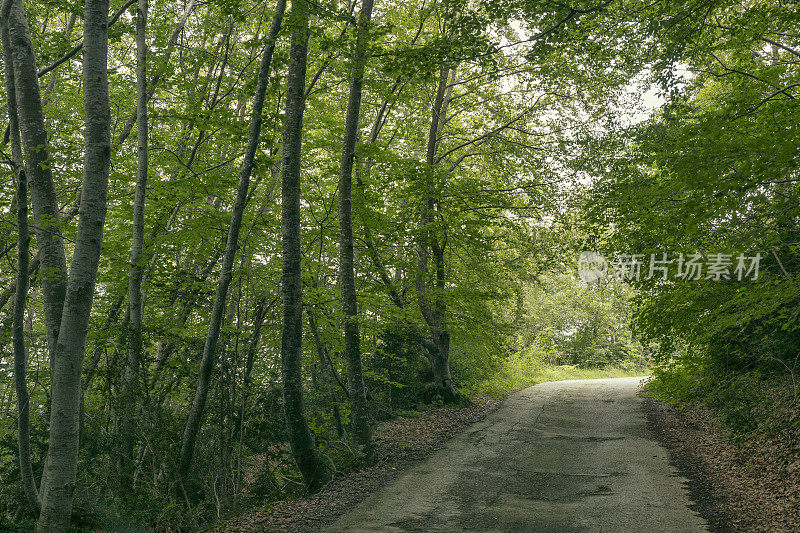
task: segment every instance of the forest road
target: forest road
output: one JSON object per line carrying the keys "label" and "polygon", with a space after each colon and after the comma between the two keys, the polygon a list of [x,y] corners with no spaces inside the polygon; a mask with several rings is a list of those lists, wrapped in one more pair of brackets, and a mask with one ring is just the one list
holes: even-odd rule
{"label": "forest road", "polygon": [[334,532],[596,532],[685,532],[708,531],[706,522],[690,509],[691,501],[684,482],[670,462],[666,450],[650,435],[637,393],[642,378],[618,378],[541,383],[513,394],[497,410],[450,441],[444,447],[393,480],[327,529]]}

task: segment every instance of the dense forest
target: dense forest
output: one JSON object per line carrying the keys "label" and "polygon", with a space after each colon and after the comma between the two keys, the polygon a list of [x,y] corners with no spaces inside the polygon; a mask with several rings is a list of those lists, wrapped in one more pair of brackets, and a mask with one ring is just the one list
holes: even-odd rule
{"label": "dense forest", "polygon": [[[4,72],[0,257],[0,530],[197,530],[255,504],[318,490],[339,472],[373,461],[375,424],[430,404],[466,405],[479,394],[498,394],[535,382],[541,368],[655,369],[651,393],[674,400],[710,402],[742,436],[796,425],[790,408],[797,402],[795,372],[800,351],[798,196],[800,12],[794,2],[714,0],[575,0],[310,1],[2,0],[0,14]],[[579,253],[588,250],[608,259],[608,275],[586,284],[577,275]]]}

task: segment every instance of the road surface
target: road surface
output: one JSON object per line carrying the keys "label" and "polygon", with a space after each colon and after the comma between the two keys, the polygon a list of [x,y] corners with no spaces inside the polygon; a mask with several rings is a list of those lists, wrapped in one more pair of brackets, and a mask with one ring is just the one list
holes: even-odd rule
{"label": "road surface", "polygon": [[690,509],[691,502],[683,479],[669,463],[667,452],[649,433],[636,394],[641,377],[543,383],[513,394],[499,409],[452,440],[446,446],[407,471],[338,520],[328,531],[343,532],[561,532],[708,532],[706,522]]}

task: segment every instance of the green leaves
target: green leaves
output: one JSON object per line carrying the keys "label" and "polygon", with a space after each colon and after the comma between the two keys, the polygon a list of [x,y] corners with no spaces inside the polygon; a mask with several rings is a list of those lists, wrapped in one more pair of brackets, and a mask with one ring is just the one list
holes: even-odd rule
{"label": "green leaves", "polygon": [[[661,342],[666,359],[673,356],[713,369],[772,364],[767,359],[794,357],[798,348],[796,309],[800,303],[796,286],[800,264],[792,247],[798,239],[798,149],[800,142],[796,126],[800,116],[794,85],[800,81],[795,54],[769,43],[788,44],[783,36],[793,31],[796,14],[786,6],[758,3],[746,6],[726,2],[710,4],[706,16],[695,18],[696,5],[682,2],[652,7],[658,15],[648,31],[663,45],[655,50],[656,78],[673,91],[667,105],[642,125],[607,137],[610,149],[607,169],[592,191],[590,212],[593,222],[613,230],[609,250],[634,250],[638,253],[700,250],[704,253],[741,251],[763,252],[762,273],[758,282],[742,284],[722,282],[640,283],[636,316],[637,330],[647,339]],[[681,84],[674,66],[682,63],[690,82]],[[695,347],[694,351],[680,352],[680,346]]]}

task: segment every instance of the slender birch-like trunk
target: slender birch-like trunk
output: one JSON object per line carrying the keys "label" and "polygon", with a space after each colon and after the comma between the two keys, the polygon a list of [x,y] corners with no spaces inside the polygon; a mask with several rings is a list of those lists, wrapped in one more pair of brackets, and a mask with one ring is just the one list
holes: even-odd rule
{"label": "slender birch-like trunk", "polygon": [[339,194],[338,198],[340,250],[339,257],[340,282],[342,297],[342,307],[344,318],[344,354],[346,363],[351,415],[352,430],[355,441],[368,461],[373,460],[374,452],[369,423],[368,410],[362,371],[356,289],[355,284],[352,214],[352,181],[362,93],[363,79],[367,56],[368,35],[374,0],[363,0],[361,11],[359,16],[355,49],[353,59],[349,97],[339,172]]}
{"label": "slender birch-like trunk", "polygon": [[67,271],[58,204],[51,166],[33,45],[22,0],[5,0],[1,10],[7,18],[20,134],[25,158],[25,166],[30,187],[32,209],[36,240],[42,271],[42,288],[47,335],[52,367],[61,325],[62,313],[67,281]]}
{"label": "slender birch-like trunk", "polygon": [[133,453],[135,445],[135,420],[137,405],[140,395],[138,389],[142,381],[140,376],[143,353],[142,325],[143,306],[142,285],[144,270],[142,255],[144,246],[145,213],[149,159],[149,140],[147,76],[147,50],[146,37],[148,6],[148,0],[139,0],[136,13],[136,74],[137,108],[137,172],[133,211],[133,229],[128,294],[128,309],[127,362],[123,379],[121,435],[122,446],[121,463],[123,478],[129,479],[133,468]]}
{"label": "slender birch-like trunk", "polygon": [[14,306],[12,314],[12,341],[14,357],[14,378],[17,397],[17,412],[18,446],[21,483],[30,507],[37,513],[40,508],[40,500],[32,469],[30,453],[30,409],[27,382],[27,356],[24,335],[25,308],[29,286],[29,274],[30,270],[29,257],[30,241],[28,223],[27,177],[24,167],[19,127],[11,48],[7,20],[8,12],[3,8],[0,14],[0,28],[3,50],[6,93],[12,161],[17,180],[16,208],[17,212],[18,242],[18,256]]}
{"label": "slender birch-like trunk", "polygon": [[18,167],[17,178],[17,199],[18,254],[16,291],[12,323],[12,337],[14,356],[14,378],[17,397],[18,427],[18,445],[21,481],[29,505],[35,512],[39,511],[41,503],[32,470],[30,451],[30,407],[27,383],[27,356],[24,335],[24,326],[25,310],[29,281],[28,273],[30,241],[28,227],[27,182],[25,170]]}
{"label": "slender birch-like trunk", "polygon": [[34,511],[38,512],[41,504],[32,469],[30,453],[30,409],[27,385],[27,358],[24,335],[24,322],[25,308],[29,284],[28,271],[30,239],[28,229],[27,190],[27,180],[25,170],[20,168],[17,173],[18,185],[17,197],[18,257],[17,289],[13,313],[12,334],[14,354],[14,379],[17,398],[18,424],[18,442],[21,482],[29,504]]}
{"label": "slender birch-like trunk", "polygon": [[179,461],[179,476],[185,480],[191,466],[197,435],[199,431],[210,384],[210,380],[229,287],[232,277],[232,272],[249,186],[262,126],[262,114],[276,40],[281,26],[287,0],[279,0],[263,52],[251,115],[249,140],[240,172],[240,178],[227,239],[224,257],[199,371],[196,391],[182,439]]}

